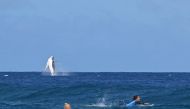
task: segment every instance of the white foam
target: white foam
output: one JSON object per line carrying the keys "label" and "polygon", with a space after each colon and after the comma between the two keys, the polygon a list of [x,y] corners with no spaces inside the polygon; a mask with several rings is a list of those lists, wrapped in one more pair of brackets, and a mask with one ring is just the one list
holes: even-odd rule
{"label": "white foam", "polygon": [[99,107],[103,108],[107,107],[111,107],[111,105],[108,105],[106,102],[105,98],[104,97],[99,99],[98,99],[96,104],[86,105],[84,106],[91,107]]}
{"label": "white foam", "polygon": [[111,105],[107,105],[103,103],[99,103],[95,104],[87,105],[84,106],[91,107],[111,107]]}

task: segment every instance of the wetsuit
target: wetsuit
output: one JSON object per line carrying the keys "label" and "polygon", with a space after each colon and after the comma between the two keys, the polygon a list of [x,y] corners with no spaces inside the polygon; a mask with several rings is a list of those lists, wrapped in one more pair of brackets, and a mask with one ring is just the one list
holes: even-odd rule
{"label": "wetsuit", "polygon": [[137,105],[145,104],[145,103],[141,101],[137,101],[136,104]]}
{"label": "wetsuit", "polygon": [[136,105],[136,101],[135,100],[131,102],[126,105],[128,107],[132,107]]}
{"label": "wetsuit", "polygon": [[137,105],[144,104],[142,101],[135,101],[135,100],[131,102],[126,105],[128,107],[132,107]]}

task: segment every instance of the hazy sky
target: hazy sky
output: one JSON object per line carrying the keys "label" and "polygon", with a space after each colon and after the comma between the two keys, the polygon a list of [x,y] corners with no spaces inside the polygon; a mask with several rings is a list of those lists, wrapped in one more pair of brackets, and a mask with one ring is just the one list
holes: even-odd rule
{"label": "hazy sky", "polygon": [[44,69],[48,57],[52,55],[55,56],[57,67],[60,71],[66,70],[67,71],[144,71],[154,71],[158,72],[163,71],[190,71],[190,9],[190,0],[0,0],[0,71],[40,71]]}

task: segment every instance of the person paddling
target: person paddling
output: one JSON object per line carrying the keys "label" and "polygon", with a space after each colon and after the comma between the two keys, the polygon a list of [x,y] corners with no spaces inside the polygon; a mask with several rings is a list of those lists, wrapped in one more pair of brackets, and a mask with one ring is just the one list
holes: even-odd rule
{"label": "person paddling", "polygon": [[136,95],[134,96],[133,97],[133,101],[131,102],[126,105],[128,107],[132,107],[136,105],[145,105],[149,103],[145,103],[141,101],[141,97],[137,95]]}

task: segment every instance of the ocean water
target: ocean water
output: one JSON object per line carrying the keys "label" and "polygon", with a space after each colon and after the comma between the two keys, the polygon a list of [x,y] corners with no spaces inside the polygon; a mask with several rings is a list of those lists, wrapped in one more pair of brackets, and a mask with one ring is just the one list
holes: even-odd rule
{"label": "ocean water", "polygon": [[41,75],[41,72],[0,72],[0,109],[62,109],[65,102],[72,104],[72,109],[120,109],[121,107],[114,106],[120,101],[124,100],[129,103],[134,95],[140,95],[144,101],[154,104],[154,106],[150,107],[133,107],[140,109],[190,109],[190,73],[136,73],[112,72],[76,73],[70,73],[65,76],[56,76],[54,77]]}

